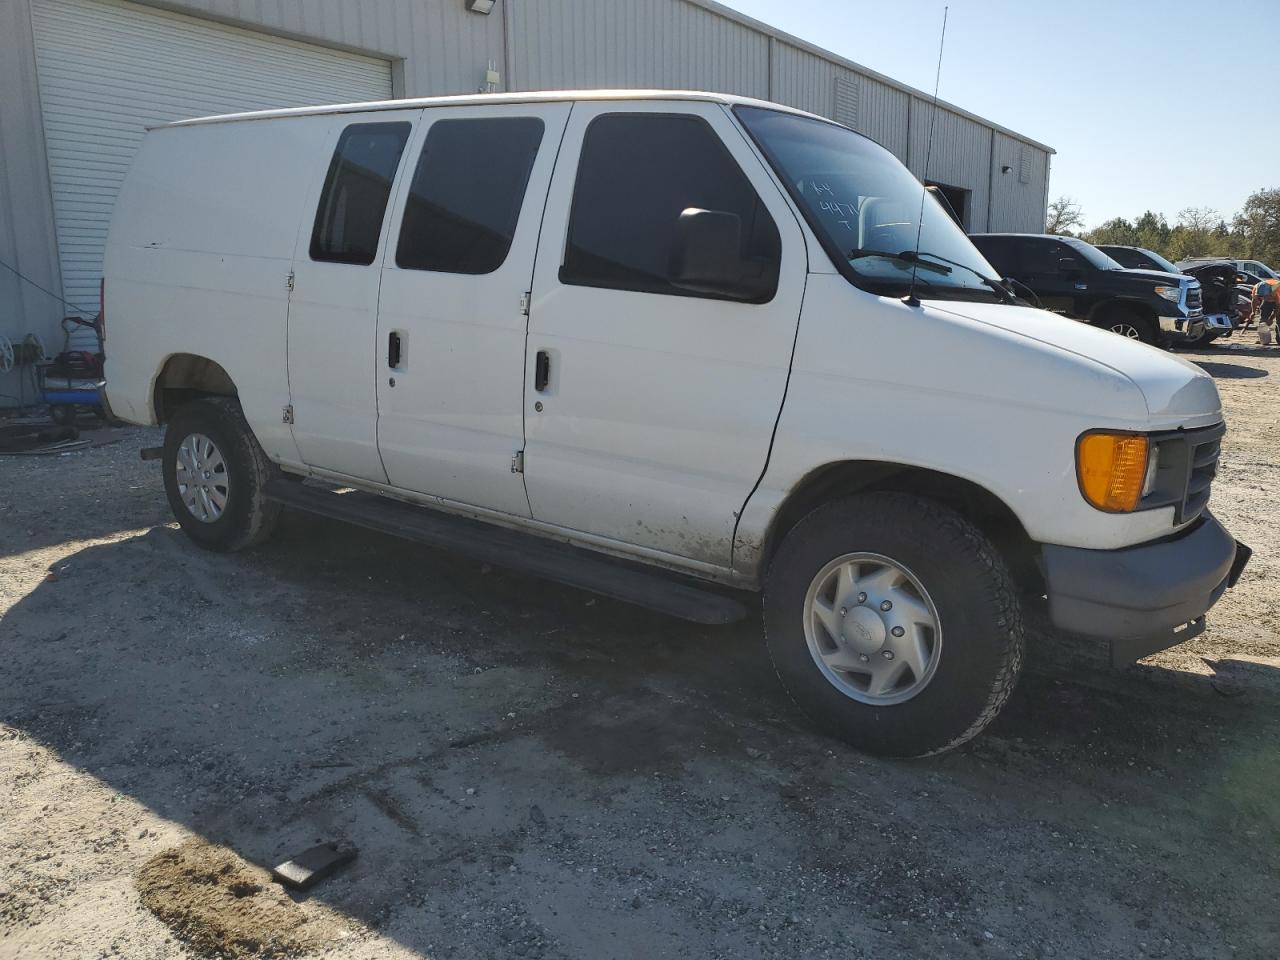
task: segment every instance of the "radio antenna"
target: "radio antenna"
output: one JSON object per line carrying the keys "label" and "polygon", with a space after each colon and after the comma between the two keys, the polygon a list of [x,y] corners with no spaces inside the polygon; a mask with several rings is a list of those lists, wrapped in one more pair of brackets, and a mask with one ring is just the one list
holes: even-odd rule
{"label": "radio antenna", "polygon": [[[929,170],[937,109],[941,70],[949,7],[945,5],[935,80],[935,87],[932,104],[926,153],[926,160],[922,180],[927,180]],[[904,302],[909,306],[915,307],[921,305],[915,294],[917,280],[924,211],[928,193],[927,184],[922,184],[921,202],[917,226],[917,235],[912,264],[912,276],[908,295]]]}

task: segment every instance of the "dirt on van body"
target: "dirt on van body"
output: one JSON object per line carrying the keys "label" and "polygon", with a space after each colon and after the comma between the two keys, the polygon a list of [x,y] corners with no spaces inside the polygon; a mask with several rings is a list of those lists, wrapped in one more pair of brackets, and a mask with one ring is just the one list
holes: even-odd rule
{"label": "dirt on van body", "polygon": [[[755,617],[733,628],[698,627],[327,521],[288,514],[276,539],[261,550],[227,557],[198,550],[170,524],[157,466],[136,457],[159,433],[134,428],[93,434],[125,442],[55,457],[0,458],[0,958],[229,957],[281,954],[350,958],[949,957],[1275,958],[1280,952],[1280,630],[1278,626],[1280,350],[1222,348],[1191,355],[1217,378],[1231,423],[1213,509],[1257,553],[1241,584],[1221,601],[1204,636],[1119,673],[1106,668],[1098,651],[1041,632],[1033,636],[1029,669],[1001,719],[971,746],[928,762],[884,762],[813,733],[775,685]],[[305,895],[285,894],[266,879],[265,869],[325,840],[356,844],[358,860]]]}

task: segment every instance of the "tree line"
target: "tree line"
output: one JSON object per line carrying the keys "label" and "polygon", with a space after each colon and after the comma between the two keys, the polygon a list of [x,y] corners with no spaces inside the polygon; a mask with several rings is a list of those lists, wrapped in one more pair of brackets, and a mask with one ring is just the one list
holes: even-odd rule
{"label": "tree line", "polygon": [[1172,226],[1162,214],[1148,211],[1133,222],[1118,216],[1092,229],[1084,230],[1084,218],[1080,205],[1070,197],[1060,197],[1049,204],[1046,221],[1046,233],[1074,236],[1091,243],[1135,246],[1152,250],[1174,262],[1191,257],[1220,257],[1228,259],[1255,259],[1280,270],[1280,189],[1263,189],[1252,194],[1239,212],[1229,219],[1210,208],[1192,207],[1181,210]]}

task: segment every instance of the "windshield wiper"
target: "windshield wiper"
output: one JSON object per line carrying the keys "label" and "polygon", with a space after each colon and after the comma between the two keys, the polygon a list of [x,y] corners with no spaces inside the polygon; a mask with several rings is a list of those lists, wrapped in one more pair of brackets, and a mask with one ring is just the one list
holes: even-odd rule
{"label": "windshield wiper", "polygon": [[914,263],[928,268],[943,274],[949,274],[953,272],[950,267],[942,263],[919,259],[913,250],[896,253],[885,251],[858,248],[848,252],[847,259],[851,261],[871,257],[879,257],[909,263]]}
{"label": "windshield wiper", "polygon": [[[849,260],[860,260],[864,257],[884,257],[888,260],[895,260],[942,274],[955,273],[951,266],[958,266],[962,270],[967,270],[989,287],[1006,303],[1014,303],[1019,301],[1000,280],[994,280],[985,274],[958,260],[949,260],[944,256],[924,250],[917,252],[913,250],[905,250],[900,253],[892,253],[882,250],[864,250],[864,247],[849,251]],[[925,260],[924,257],[933,257],[933,260]]]}
{"label": "windshield wiper", "polygon": [[1003,297],[1007,302],[1012,303],[1016,302],[1016,296],[1002,283],[998,280],[988,277],[980,271],[966,264],[943,257],[937,254],[925,251],[917,252],[905,251],[902,256],[908,262],[923,264],[933,262],[919,259],[925,257],[931,257],[944,263],[960,267],[968,271],[978,278],[984,284]]}
{"label": "windshield wiper", "polygon": [[908,250],[897,253],[860,248],[856,248],[848,252],[847,257],[850,261],[870,257],[882,257],[910,264],[946,275],[953,273],[952,267],[959,267],[971,273],[1008,303],[1016,303],[1017,297],[999,281],[987,276],[980,271],[966,264],[926,251],[919,252]]}

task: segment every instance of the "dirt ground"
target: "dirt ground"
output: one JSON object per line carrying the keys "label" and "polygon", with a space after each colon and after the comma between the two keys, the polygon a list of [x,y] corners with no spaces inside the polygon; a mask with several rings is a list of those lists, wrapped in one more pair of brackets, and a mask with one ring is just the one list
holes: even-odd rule
{"label": "dirt ground", "polygon": [[[256,552],[225,557],[198,551],[171,525],[157,467],[136,455],[159,434],[136,429],[95,432],[94,439],[123,441],[59,457],[0,457],[0,958],[299,956],[345,958],[956,957],[1273,958],[1280,955],[1280,602],[1277,597],[1280,550],[1280,350],[1222,349],[1190,355],[1217,378],[1231,425],[1213,509],[1257,553],[1240,586],[1220,602],[1203,637],[1118,673],[1061,637],[1035,635],[1028,670],[1003,717],[969,747],[929,762],[875,761],[811,731],[778,690],[754,619],[732,628],[701,628],[330,522],[289,514],[274,542]],[[304,895],[285,895],[262,871],[321,840],[357,845],[357,861]]]}

